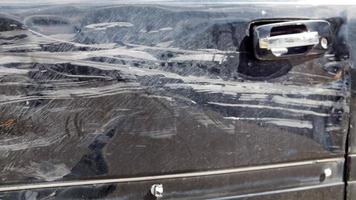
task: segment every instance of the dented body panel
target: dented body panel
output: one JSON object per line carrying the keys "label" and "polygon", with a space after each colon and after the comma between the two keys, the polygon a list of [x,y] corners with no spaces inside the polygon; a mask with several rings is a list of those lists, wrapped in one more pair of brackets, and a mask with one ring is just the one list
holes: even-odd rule
{"label": "dented body panel", "polygon": [[[269,6],[237,4],[132,3],[122,4],[6,5],[0,7],[0,181],[0,199],[33,198],[100,198],[147,199],[150,185],[158,182],[167,187],[165,197],[169,199],[217,198],[280,199],[286,198],[295,199],[303,193],[306,199],[343,199],[345,190],[344,175],[345,156],[349,128],[351,64],[349,57],[353,39],[348,39],[350,17],[346,6],[312,6],[306,5],[273,7]],[[263,18],[324,19],[331,24],[334,38],[331,49],[322,56],[302,57],[286,60],[261,61],[254,59],[249,32],[250,21]],[[332,177],[324,177],[324,172],[327,168],[333,171]],[[104,180],[101,185],[93,186],[93,181]]]}

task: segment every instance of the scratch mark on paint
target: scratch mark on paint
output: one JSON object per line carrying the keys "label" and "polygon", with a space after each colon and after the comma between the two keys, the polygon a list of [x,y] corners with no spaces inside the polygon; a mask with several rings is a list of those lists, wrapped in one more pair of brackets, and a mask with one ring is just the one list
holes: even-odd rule
{"label": "scratch mark on paint", "polygon": [[289,119],[277,118],[254,118],[228,117],[223,117],[226,119],[234,120],[238,120],[257,121],[263,121],[266,123],[272,124],[280,126],[290,127],[295,128],[301,128],[312,129],[313,127],[312,123],[310,121],[298,120]]}
{"label": "scratch mark on paint", "polygon": [[318,116],[322,116],[325,117],[330,115],[326,113],[321,113],[313,111],[305,110],[293,109],[282,107],[277,107],[265,105],[261,105],[243,104],[232,104],[226,103],[212,102],[208,102],[208,104],[219,106],[230,107],[237,107],[248,108],[265,109],[278,110],[286,112],[292,112],[298,114],[305,114]]}

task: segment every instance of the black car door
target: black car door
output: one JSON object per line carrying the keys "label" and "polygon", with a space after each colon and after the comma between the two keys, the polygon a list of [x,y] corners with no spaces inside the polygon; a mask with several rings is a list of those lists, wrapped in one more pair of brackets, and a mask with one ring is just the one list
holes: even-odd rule
{"label": "black car door", "polygon": [[347,37],[351,32],[349,6],[327,6],[300,4],[296,2],[274,2],[266,3],[233,1],[229,2],[201,1],[173,2],[49,1],[28,3],[15,0],[0,2],[0,199],[250,199],[321,199],[328,200],[345,199],[345,162],[350,111],[350,53],[353,40]]}

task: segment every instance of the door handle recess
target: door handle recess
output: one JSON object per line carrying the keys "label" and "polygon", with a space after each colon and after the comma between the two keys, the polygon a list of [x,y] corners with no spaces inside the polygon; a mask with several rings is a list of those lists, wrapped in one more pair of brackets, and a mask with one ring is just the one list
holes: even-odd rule
{"label": "door handle recess", "polygon": [[284,59],[297,56],[314,55],[319,55],[325,53],[329,48],[332,41],[330,23],[324,20],[297,20],[295,21],[283,22],[260,25],[253,27],[253,35],[254,53],[256,57],[261,60],[269,60]]}

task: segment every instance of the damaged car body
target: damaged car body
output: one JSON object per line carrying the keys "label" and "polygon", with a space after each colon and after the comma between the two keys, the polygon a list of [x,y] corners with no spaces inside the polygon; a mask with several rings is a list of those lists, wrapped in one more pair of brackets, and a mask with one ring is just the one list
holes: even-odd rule
{"label": "damaged car body", "polygon": [[217,1],[161,2],[62,2],[40,2],[28,3],[17,1],[0,3],[0,199],[241,199],[256,200],[261,199],[356,200],[356,123],[353,112],[356,108],[354,86],[354,70],[356,21],[350,5],[264,4],[235,1],[221,3]]}

